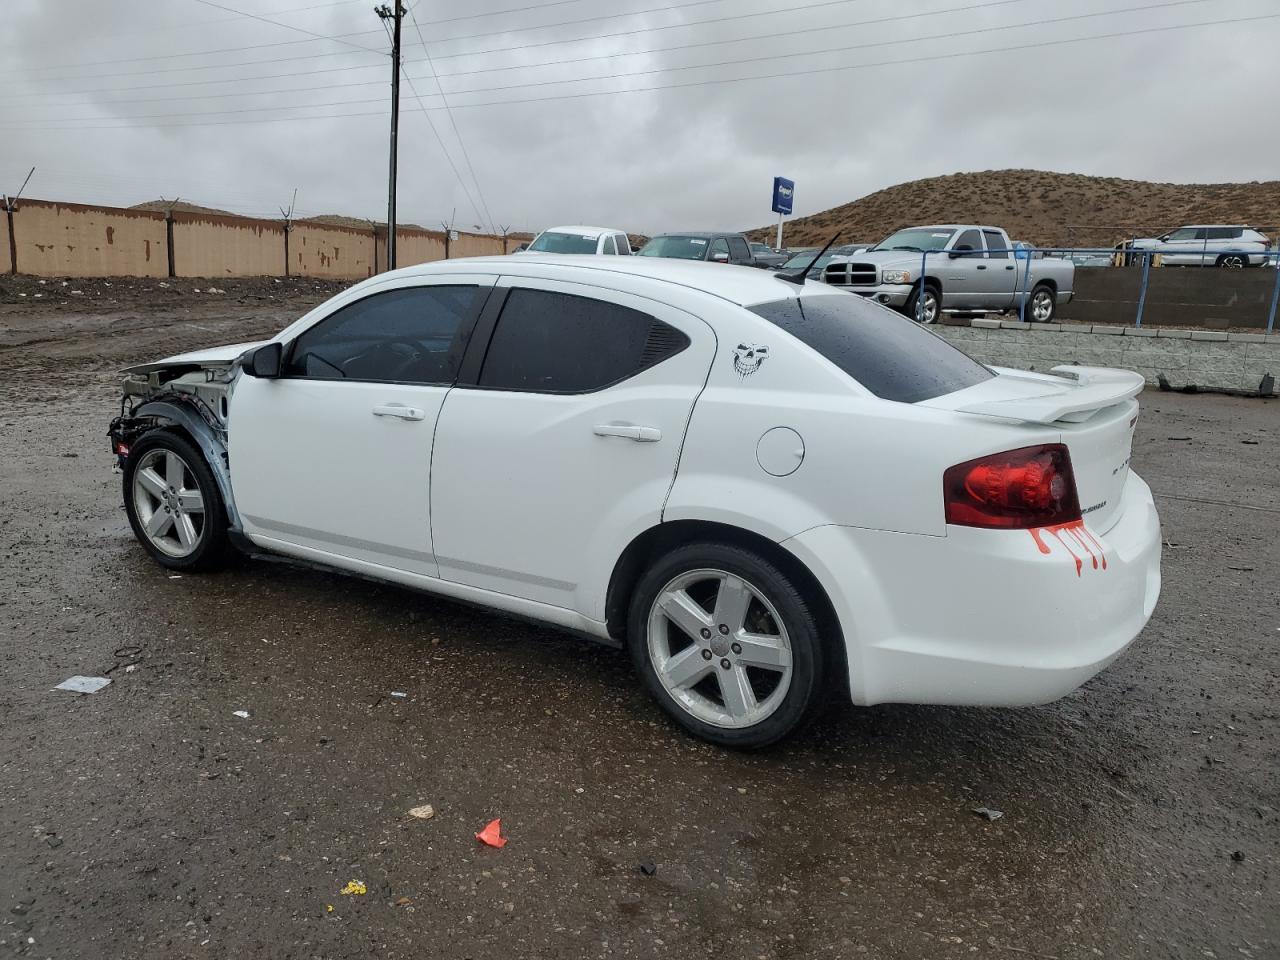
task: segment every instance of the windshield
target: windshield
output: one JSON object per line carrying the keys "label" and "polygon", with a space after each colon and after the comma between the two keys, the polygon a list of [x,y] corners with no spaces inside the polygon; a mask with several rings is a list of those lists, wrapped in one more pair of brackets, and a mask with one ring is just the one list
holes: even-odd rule
{"label": "windshield", "polygon": [[897,232],[871,249],[876,251],[893,250],[904,250],[918,252],[942,250],[955,232],[951,230],[939,228],[908,228]]}
{"label": "windshield", "polygon": [[700,237],[671,235],[652,238],[637,253],[641,256],[663,257],[696,260],[705,259],[708,240]]}
{"label": "windshield", "polygon": [[[842,246],[833,249],[822,255],[813,265],[814,269],[821,269],[838,256],[847,256],[852,254],[856,248],[852,246]],[[794,268],[799,269],[809,263],[817,252],[817,248],[810,249],[793,254],[784,265],[784,268]]]}
{"label": "windshield", "polygon": [[792,335],[827,359],[872,393],[885,400],[913,403],[961,390],[993,377],[993,373],[945,340],[898,313],[854,295],[833,294],[792,297],[746,308]]}
{"label": "windshield", "polygon": [[597,250],[598,237],[578,234],[544,231],[533,242],[527,249],[531,251],[567,254],[595,254]]}

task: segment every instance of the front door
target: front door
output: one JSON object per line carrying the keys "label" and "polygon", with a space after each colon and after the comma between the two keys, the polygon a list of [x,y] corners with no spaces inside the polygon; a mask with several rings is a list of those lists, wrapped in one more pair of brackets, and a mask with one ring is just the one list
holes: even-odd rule
{"label": "front door", "polygon": [[981,290],[982,280],[987,274],[987,263],[980,230],[968,229],[959,233],[947,253],[937,255],[942,258],[943,279],[943,299],[947,309],[971,308],[981,305],[983,294]]}
{"label": "front door", "polygon": [[482,300],[491,288],[494,277],[438,276],[396,280],[379,289],[354,294],[286,345],[284,375],[277,380],[241,376],[231,399],[228,424],[230,468],[236,501],[246,534],[261,545],[305,555],[318,553],[428,576],[438,575],[431,542],[429,481],[432,444],[439,412],[453,381]]}
{"label": "front door", "polygon": [[606,583],[613,564],[629,540],[658,521],[671,486],[694,401],[704,385],[715,351],[715,336],[704,322],[675,308],[635,295],[576,283],[504,277],[493,294],[495,302],[505,295],[483,363],[470,386],[466,374],[445,401],[438,426],[432,469],[433,540],[443,579],[570,609],[603,621],[603,589],[589,589],[587,583]]}

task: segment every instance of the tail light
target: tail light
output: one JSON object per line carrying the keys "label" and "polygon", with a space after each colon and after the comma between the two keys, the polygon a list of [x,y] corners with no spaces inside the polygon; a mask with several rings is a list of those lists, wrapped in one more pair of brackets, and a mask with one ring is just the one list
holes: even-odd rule
{"label": "tail light", "polygon": [[976,459],[949,468],[944,474],[944,495],[946,523],[986,528],[1023,529],[1069,523],[1082,519],[1075,480],[1067,447],[1061,444],[1047,444],[1022,448]]}

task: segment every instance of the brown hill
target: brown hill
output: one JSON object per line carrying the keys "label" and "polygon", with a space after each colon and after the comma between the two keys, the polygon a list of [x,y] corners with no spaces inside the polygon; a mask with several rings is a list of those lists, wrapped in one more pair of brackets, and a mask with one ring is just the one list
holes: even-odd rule
{"label": "brown hill", "polygon": [[136,204],[127,209],[157,212],[165,212],[171,210],[181,213],[199,213],[222,216],[238,216],[232,212],[216,208],[207,207],[183,201],[172,202],[160,199]]}
{"label": "brown hill", "polygon": [[[1127,236],[1154,236],[1186,223],[1251,224],[1276,239],[1280,213],[1280,181],[1233,184],[1171,184],[1016,169],[955,174],[898,184],[844,205],[786,223],[783,241],[792,247],[825,243],[838,228],[841,242],[874,242],[902,227],[915,224],[958,222],[988,223],[1004,227],[1013,238],[1043,246],[1110,247]],[[777,226],[766,226],[747,232],[752,239],[772,242]]]}

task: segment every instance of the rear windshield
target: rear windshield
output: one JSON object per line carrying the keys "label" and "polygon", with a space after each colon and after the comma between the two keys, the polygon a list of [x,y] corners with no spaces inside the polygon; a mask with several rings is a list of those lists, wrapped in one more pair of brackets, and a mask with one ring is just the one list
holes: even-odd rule
{"label": "rear windshield", "polygon": [[569,254],[595,254],[597,250],[598,236],[545,231],[536,238],[528,248],[529,251]]}
{"label": "rear windshield", "polygon": [[760,304],[747,308],[814,349],[875,395],[886,400],[909,403],[930,399],[975,385],[994,376],[992,372],[934,334],[904,316],[854,294],[835,294],[790,298]]}
{"label": "rear windshield", "polygon": [[706,238],[673,235],[656,237],[648,241],[638,252],[639,256],[648,256],[700,260],[705,259],[708,241]]}

